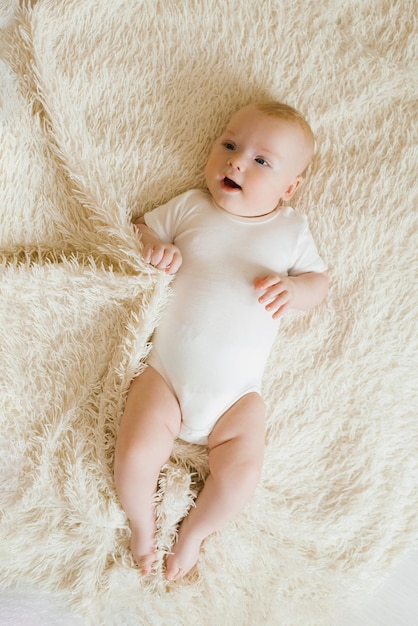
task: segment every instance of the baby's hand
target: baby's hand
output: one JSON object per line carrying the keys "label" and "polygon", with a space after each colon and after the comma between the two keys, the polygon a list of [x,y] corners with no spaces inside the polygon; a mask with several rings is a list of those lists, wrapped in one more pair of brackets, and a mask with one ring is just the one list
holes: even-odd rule
{"label": "baby's hand", "polygon": [[144,245],[143,254],[144,261],[151,264],[158,269],[164,270],[168,274],[176,274],[182,263],[182,258],[180,250],[175,245],[168,243],[154,240],[156,241],[149,242]]}
{"label": "baby's hand", "polygon": [[266,303],[265,308],[268,312],[272,312],[273,319],[280,317],[290,306],[294,292],[294,285],[291,277],[276,275],[270,275],[256,278],[254,282],[254,289],[257,291],[265,291],[257,300],[262,304]]}

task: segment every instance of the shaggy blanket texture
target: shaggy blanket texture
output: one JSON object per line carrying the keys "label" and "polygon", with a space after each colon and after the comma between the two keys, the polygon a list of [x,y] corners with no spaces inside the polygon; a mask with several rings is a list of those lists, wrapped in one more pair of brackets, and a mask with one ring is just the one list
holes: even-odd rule
{"label": "shaggy blanket texture", "polygon": [[[3,1],[1,10],[0,265],[0,463],[1,467],[0,584],[5,588],[31,583],[43,593],[59,594],[87,625],[334,625],[339,612],[379,585],[395,559],[418,538],[417,307],[417,85],[416,6],[414,0],[312,0],[239,0],[227,6],[220,0],[72,0],[23,3]],[[207,449],[177,441],[170,461],[162,470],[158,493],[158,565],[156,575],[142,579],[129,553],[129,526],[115,494],[112,472],[115,439],[129,384],[146,356],[151,335],[170,290],[169,280],[143,263],[131,220],[186,189],[204,186],[203,169],[211,144],[233,111],[251,100],[268,96],[297,106],[311,122],[319,146],[309,177],[293,205],[307,214],[320,251],[330,266],[331,286],[328,301],[309,314],[288,314],[283,320],[265,373],[263,389],[268,415],[266,458],[262,481],[251,503],[232,523],[206,540],[198,566],[187,578],[173,585],[165,582],[162,565],[182,519],[207,475]]]}

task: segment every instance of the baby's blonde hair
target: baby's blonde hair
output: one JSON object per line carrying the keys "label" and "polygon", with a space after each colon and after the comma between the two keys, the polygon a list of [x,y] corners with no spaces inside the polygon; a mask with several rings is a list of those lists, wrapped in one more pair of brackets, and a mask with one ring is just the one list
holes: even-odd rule
{"label": "baby's blonde hair", "polygon": [[254,106],[261,112],[271,116],[295,122],[299,124],[299,125],[306,135],[313,147],[315,143],[314,134],[309,124],[302,114],[292,106],[273,100],[267,100],[265,101],[258,101],[254,102]]}

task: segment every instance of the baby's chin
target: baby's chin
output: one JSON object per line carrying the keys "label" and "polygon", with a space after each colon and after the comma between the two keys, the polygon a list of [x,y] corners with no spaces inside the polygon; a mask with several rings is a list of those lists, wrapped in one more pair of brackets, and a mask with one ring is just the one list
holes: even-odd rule
{"label": "baby's chin", "polygon": [[260,217],[273,212],[278,208],[281,200],[272,199],[271,203],[266,203],[265,206],[260,207],[249,201],[248,197],[245,196],[245,192],[243,188],[221,182],[217,181],[212,184],[206,184],[215,204],[227,213],[240,217]]}

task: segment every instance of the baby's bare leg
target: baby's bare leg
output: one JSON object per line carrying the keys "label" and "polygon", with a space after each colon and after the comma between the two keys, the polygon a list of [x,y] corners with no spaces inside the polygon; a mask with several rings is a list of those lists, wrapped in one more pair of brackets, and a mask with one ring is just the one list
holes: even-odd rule
{"label": "baby's bare leg", "polygon": [[259,394],[251,393],[243,397],[226,412],[218,422],[209,438],[209,461],[210,473],[203,488],[196,501],[196,506],[183,521],[180,527],[177,541],[167,559],[166,576],[168,580],[175,580],[185,575],[197,562],[201,544],[203,539],[229,522],[251,499],[259,480],[263,464],[265,432],[264,403]]}
{"label": "baby's bare leg", "polygon": [[180,430],[181,416],[177,400],[161,376],[150,366],[133,381],[129,390],[125,409],[121,422],[116,445],[114,473],[117,492],[121,503],[129,519],[132,533],[131,540],[131,548],[133,555],[143,574],[149,574],[155,558],[155,526],[154,495],[161,466],[166,462],[170,455],[174,440]]}

